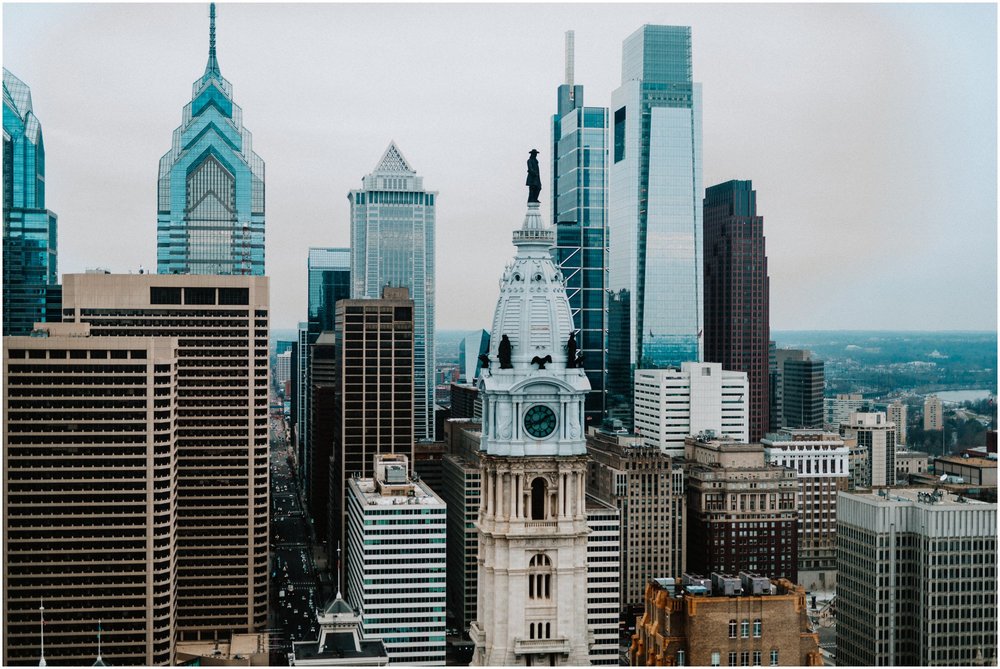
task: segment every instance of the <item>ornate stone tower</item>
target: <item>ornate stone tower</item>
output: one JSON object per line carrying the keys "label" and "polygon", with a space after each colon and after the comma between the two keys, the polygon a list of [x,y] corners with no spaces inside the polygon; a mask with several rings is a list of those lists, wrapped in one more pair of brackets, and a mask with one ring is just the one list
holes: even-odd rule
{"label": "ornate stone tower", "polygon": [[591,633],[587,625],[587,525],[585,507],[587,457],[583,419],[584,399],[591,386],[577,359],[572,317],[562,277],[549,256],[555,233],[542,225],[538,202],[530,202],[522,229],[513,233],[517,254],[503,276],[491,334],[488,372],[485,368],[479,384],[483,405],[481,451],[482,499],[478,524],[479,543],[477,619],[469,630],[476,647],[472,665],[587,665]]}

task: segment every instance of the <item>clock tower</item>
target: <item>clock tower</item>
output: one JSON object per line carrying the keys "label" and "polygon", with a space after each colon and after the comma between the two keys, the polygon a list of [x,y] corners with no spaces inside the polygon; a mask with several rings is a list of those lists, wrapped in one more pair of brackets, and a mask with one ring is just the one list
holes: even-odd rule
{"label": "clock tower", "polygon": [[513,233],[516,256],[503,275],[490,338],[489,365],[478,382],[483,405],[481,452],[481,499],[478,523],[478,589],[477,618],[469,630],[475,645],[473,666],[587,665],[592,635],[587,626],[587,527],[585,487],[587,463],[583,403],[590,386],[577,354],[573,323],[562,275],[550,257],[555,233],[542,224],[538,203],[530,201],[522,228]]}

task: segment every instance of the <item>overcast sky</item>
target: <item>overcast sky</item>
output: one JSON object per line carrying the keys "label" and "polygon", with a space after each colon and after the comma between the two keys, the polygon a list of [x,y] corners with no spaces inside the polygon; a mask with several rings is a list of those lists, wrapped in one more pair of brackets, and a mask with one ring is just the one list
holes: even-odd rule
{"label": "overcast sky", "polygon": [[[526,150],[541,149],[543,213],[550,214],[550,121],[564,74],[564,32],[576,30],[576,83],[584,85],[586,105],[606,107],[620,82],[622,41],[643,23],[692,25],[694,79],[703,83],[703,185],[752,178],[767,240],[772,329],[997,329],[997,18],[995,5],[772,5],[596,4],[508,5],[409,4],[289,5],[217,4],[217,57],[266,169],[266,268],[271,280],[272,328],[290,328],[306,317],[306,262],[308,246],[349,246],[349,190],[360,185],[393,139],[429,189],[437,192],[437,329],[490,328],[502,268],[512,257],[511,232],[524,218]],[[45,137],[48,207],[59,215],[59,274],[100,266],[119,272],[155,269],[157,168],[208,55],[208,4],[3,4],[3,65],[29,85]]]}

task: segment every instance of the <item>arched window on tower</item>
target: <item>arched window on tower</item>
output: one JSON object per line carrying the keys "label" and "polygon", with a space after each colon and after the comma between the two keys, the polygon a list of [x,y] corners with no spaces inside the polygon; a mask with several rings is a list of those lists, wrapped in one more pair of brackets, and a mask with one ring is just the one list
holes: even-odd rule
{"label": "arched window on tower", "polygon": [[540,477],[536,477],[531,484],[531,518],[534,520],[545,520],[545,514],[547,491],[547,484],[544,478]]}
{"label": "arched window on tower", "polygon": [[547,555],[541,553],[533,555],[529,563],[528,575],[529,593],[529,599],[547,599],[551,598],[551,588],[552,564]]}

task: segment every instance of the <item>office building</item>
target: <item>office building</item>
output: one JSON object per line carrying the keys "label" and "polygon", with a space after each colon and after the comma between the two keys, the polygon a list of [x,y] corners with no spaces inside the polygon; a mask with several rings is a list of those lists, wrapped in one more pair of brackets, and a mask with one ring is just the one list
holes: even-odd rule
{"label": "office building", "polygon": [[[895,461],[896,475],[895,480],[897,485],[911,483],[911,476],[920,476],[927,475],[930,471],[930,458],[928,453],[901,449],[897,442],[897,447],[894,459]],[[935,471],[939,470],[935,462]],[[897,427],[897,438],[898,436],[898,425]]]}
{"label": "office building", "polygon": [[704,201],[704,341],[706,361],[721,363],[725,370],[746,372],[748,378],[749,440],[758,442],[769,429],[769,283],[762,216],[757,215],[756,194],[751,181],[733,180],[707,188]]}
{"label": "office building", "polygon": [[451,405],[449,413],[449,418],[468,418],[477,421],[481,421],[482,415],[482,409],[478,389],[475,385],[453,383],[450,388],[451,400]]}
{"label": "office building", "polygon": [[896,475],[895,455],[896,457],[895,425],[887,421],[885,413],[879,412],[853,413],[844,427],[855,434],[857,441],[857,448],[865,453],[861,462],[863,468],[858,487],[864,488],[895,485]]}
{"label": "office building", "polygon": [[749,386],[747,373],[724,370],[719,363],[682,363],[679,369],[637,370],[635,374],[635,430],[648,445],[655,446],[670,456],[683,456],[686,437],[708,431],[747,443],[749,426],[748,415]]}
{"label": "office building", "polygon": [[481,499],[480,469],[478,449],[481,434],[479,424],[466,420],[451,419],[445,424],[444,437],[449,450],[442,462],[443,478],[441,496],[447,505],[448,541],[447,548],[448,608],[454,618],[448,624],[462,633],[466,632],[476,616],[478,584],[477,558],[478,552],[478,535],[475,525],[478,518]]}
{"label": "office building", "polygon": [[842,494],[838,507],[837,665],[851,666],[892,666],[993,665],[997,663],[997,506],[930,488],[896,488]]}
{"label": "office building", "polygon": [[551,228],[543,226],[537,202],[528,203],[523,227],[513,233],[517,254],[503,274],[491,334],[489,375],[481,376],[480,391],[484,406],[480,450],[482,500],[477,527],[479,534],[479,594],[477,615],[468,632],[475,646],[472,664],[476,666],[583,665],[590,660],[588,616],[586,483],[587,457],[584,424],[584,400],[590,388],[585,372],[567,357],[567,343],[574,328],[564,284],[550,254],[555,235]]}
{"label": "office building", "polygon": [[445,665],[446,593],[446,505],[427,485],[410,478],[408,456],[400,454],[373,455],[369,469],[373,476],[351,478],[348,487],[347,600],[360,614],[362,637],[383,640],[391,664],[430,666]]}
{"label": "office building", "polygon": [[318,541],[324,543],[328,541],[331,470],[335,465],[336,422],[335,417],[337,378],[335,347],[335,332],[323,331],[311,347],[311,387],[310,444],[306,451],[309,465],[305,468],[309,477],[303,481],[307,509]]}
{"label": "office building", "polygon": [[457,383],[474,384],[480,374],[482,367],[482,362],[479,356],[486,354],[489,349],[489,333],[485,330],[478,330],[467,335],[459,341],[459,376]]}
{"label": "office building", "polygon": [[932,395],[925,398],[923,412],[923,425],[925,431],[944,430],[944,419],[942,401],[936,396]]}
{"label": "office building", "polygon": [[766,435],[762,442],[766,463],[796,471],[799,489],[798,560],[798,582],[810,590],[832,591],[836,584],[836,511],[838,494],[848,489],[849,475],[849,450],[838,433],[819,430],[799,430],[788,429]]}
{"label": "office building", "polygon": [[587,425],[599,426],[603,418],[605,393],[604,379],[605,361],[607,229],[607,107],[585,107],[583,86],[574,84],[574,32],[569,30],[566,34],[566,79],[557,92],[557,110],[552,119],[552,221],[557,235],[552,257],[562,272],[576,332],[576,341],[591,387],[585,403]]}
{"label": "office building", "polygon": [[960,483],[972,487],[993,488],[995,496],[997,484],[997,458],[992,458],[962,455],[950,455],[934,458],[934,473],[939,474],[944,474],[957,479],[954,483]]}
{"label": "office building", "polygon": [[905,446],[907,442],[908,405],[898,400],[886,406],[887,420],[896,425],[897,446]]}
{"label": "office building", "polygon": [[27,85],[3,67],[3,303],[2,330],[3,336],[31,334],[35,322],[59,321],[61,310],[57,280],[57,215],[46,208],[45,167],[45,151],[40,122],[34,114],[30,90]]}
{"label": "office building", "polygon": [[638,436],[591,428],[587,440],[589,459],[587,493],[614,506],[621,513],[620,610],[625,614],[627,624],[632,624],[641,609],[645,584],[651,579],[667,574],[679,574],[686,570],[686,505],[687,499],[682,462],[663,453],[658,447],[647,444]]}
{"label": "office building", "polygon": [[630,424],[634,370],[675,367],[686,361],[703,362],[702,173],[702,118],[701,85],[692,81],[691,27],[644,25],[623,41],[622,85],[611,94],[608,230],[612,243],[609,248],[608,411]]}
{"label": "office building", "polygon": [[777,359],[777,349],[776,342],[772,340],[768,342],[769,410],[769,432],[775,432],[781,428],[782,415],[781,408],[781,398],[779,396],[779,381],[780,377]]}
{"label": "office building", "polygon": [[265,274],[265,219],[264,161],[252,150],[252,135],[243,125],[241,108],[233,103],[232,86],[222,75],[216,53],[215,6],[210,4],[209,52],[204,74],[192,84],[192,101],[184,107],[182,125],[175,129],[170,150],[161,157],[159,165],[157,208],[157,272],[161,274],[224,274],[261,275]]}
{"label": "office building", "polygon": [[274,383],[279,389],[283,389],[285,384],[291,379],[291,350],[277,354],[276,358]]}
{"label": "office building", "polygon": [[674,576],[649,581],[645,593],[645,606],[629,651],[630,666],[823,666],[818,635],[813,631],[807,614],[805,589],[786,579],[770,580],[743,571],[736,576],[714,573],[711,579],[685,573],[679,582]]}
{"label": "office building", "polygon": [[350,248],[320,248],[310,247],[308,253],[308,316],[309,330],[314,336],[321,332],[334,330],[335,324],[336,303],[342,299],[349,299],[351,295],[351,275],[350,271],[351,253]]}
{"label": "office building", "polygon": [[331,474],[329,549],[331,555],[337,544],[347,545],[345,497],[351,477],[371,478],[373,458],[376,454],[404,454],[411,463],[414,456],[414,332],[413,328],[414,306],[406,288],[385,288],[380,299],[358,299],[342,300],[337,303],[335,349],[337,374],[334,405],[334,470]]}
{"label": "office building", "polygon": [[177,477],[177,641],[225,638],[236,633],[254,633],[268,624],[268,331],[269,327],[268,278],[237,276],[64,274],[64,322],[89,323],[92,336],[141,337],[159,336],[178,337]]}
{"label": "office building", "polygon": [[293,381],[295,385],[291,410],[295,444],[294,455],[297,474],[300,480],[305,480],[305,464],[309,440],[308,426],[310,422],[311,404],[309,400],[311,389],[311,344],[316,340],[310,335],[308,322],[299,322],[297,326],[296,339],[293,349],[292,367],[294,375]]}
{"label": "office building", "polygon": [[343,666],[354,667],[387,666],[389,661],[384,642],[380,639],[364,639],[361,630],[361,618],[342,597],[340,592],[322,608],[315,612],[320,629],[317,640],[292,641],[292,651],[288,656],[288,666]]}
{"label": "office building", "polygon": [[798,484],[795,470],[767,465],[762,444],[742,444],[708,435],[687,437],[685,455],[688,498],[688,571],[701,574],[750,572],[773,578],[786,578],[795,583],[798,577]]}
{"label": "office building", "polygon": [[587,494],[586,501],[587,524],[590,530],[587,539],[587,622],[589,633],[593,633],[593,642],[590,646],[589,664],[618,666],[620,629],[619,620],[620,583],[619,579],[620,559],[621,515],[616,507]]}
{"label": "office building", "polygon": [[823,397],[824,413],[824,425],[831,429],[836,429],[843,423],[849,422],[851,413],[866,411],[870,409],[870,403],[865,400],[862,394],[843,394],[839,393],[834,397]]}
{"label": "office building", "polygon": [[435,440],[434,414],[435,250],[435,217],[437,193],[424,190],[422,182],[393,141],[388,147],[373,171],[362,179],[362,189],[349,192],[348,198],[351,204],[351,298],[380,298],[385,286],[407,288],[413,304],[413,433],[416,440]]}
{"label": "office building", "polygon": [[810,358],[803,359],[794,357],[785,360],[782,367],[781,385],[782,401],[782,427],[823,429],[824,362]]}
{"label": "office building", "polygon": [[[178,540],[176,534],[178,492],[173,482],[177,466],[178,339],[155,336],[115,337],[91,336],[88,324],[42,323],[32,336],[5,337],[3,417],[4,591],[3,665],[51,664],[89,665],[102,654],[108,664],[173,665]],[[39,605],[45,605],[44,655],[39,632]],[[103,645],[99,650],[96,635],[102,625]]]}

